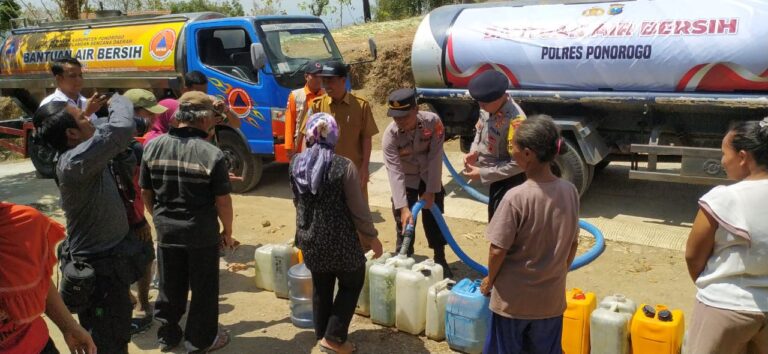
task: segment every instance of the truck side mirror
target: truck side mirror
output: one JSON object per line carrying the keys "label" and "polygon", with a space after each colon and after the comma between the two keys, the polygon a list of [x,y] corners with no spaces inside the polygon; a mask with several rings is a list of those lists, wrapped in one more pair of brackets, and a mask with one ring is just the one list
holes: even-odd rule
{"label": "truck side mirror", "polygon": [[251,58],[251,62],[254,70],[258,70],[264,67],[266,58],[265,52],[263,47],[261,43],[252,43],[250,48]]}
{"label": "truck side mirror", "polygon": [[369,47],[372,57],[374,61],[377,59],[378,52],[377,51],[377,46],[375,40],[371,37],[369,37],[368,41]]}

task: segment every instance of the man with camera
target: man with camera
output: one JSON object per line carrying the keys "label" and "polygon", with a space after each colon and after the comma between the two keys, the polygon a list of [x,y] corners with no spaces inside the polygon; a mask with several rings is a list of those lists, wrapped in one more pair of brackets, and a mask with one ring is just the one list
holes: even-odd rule
{"label": "man with camera", "polygon": [[[36,112],[33,119],[38,139],[59,153],[55,176],[61,195],[61,205],[66,217],[67,237],[61,247],[60,255],[63,278],[59,287],[63,300],[70,310],[77,313],[82,326],[91,333],[100,352],[121,354],[128,352],[132,306],[129,297],[129,286],[141,276],[150,258],[142,252],[140,242],[130,230],[113,161],[114,157],[126,150],[135,130],[132,103],[120,95],[114,95],[109,102],[109,118],[93,121],[81,110],[65,101],[53,101],[43,105]],[[106,101],[106,96],[102,95],[98,99]]]}

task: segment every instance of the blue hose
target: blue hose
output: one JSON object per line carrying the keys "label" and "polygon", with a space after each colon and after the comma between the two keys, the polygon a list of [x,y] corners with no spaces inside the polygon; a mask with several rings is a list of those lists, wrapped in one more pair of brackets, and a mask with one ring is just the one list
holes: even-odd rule
{"label": "blue hose", "polygon": [[[472,269],[478,272],[483,276],[487,276],[488,272],[487,268],[470,258],[459,246],[450,232],[440,210],[437,205],[432,205],[431,211],[438,226],[446,241],[459,258]],[[579,227],[592,234],[595,238],[595,245],[585,253],[576,257],[570,267],[570,271],[578,269],[594,261],[603,251],[605,247],[605,241],[602,232],[595,226],[583,220],[579,220]],[[489,204],[489,198],[469,185],[458,173],[453,167],[445,154],[443,154],[443,162],[456,182],[469,194],[477,200],[485,204]],[[418,215],[425,203],[423,200],[419,200],[412,208],[413,219],[415,224]]]}
{"label": "blue hose", "polygon": [[489,197],[478,191],[474,188],[469,185],[459,174],[454,168],[448,159],[446,154],[444,152],[442,157],[444,164],[450,173],[456,183],[458,183],[464,191],[465,190],[471,196],[478,201],[484,204],[489,204]]}

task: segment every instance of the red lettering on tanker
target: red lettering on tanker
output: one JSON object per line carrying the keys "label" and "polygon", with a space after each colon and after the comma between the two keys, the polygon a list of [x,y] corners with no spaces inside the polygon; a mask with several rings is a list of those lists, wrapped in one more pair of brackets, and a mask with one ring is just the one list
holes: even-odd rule
{"label": "red lettering on tanker", "polygon": [[657,20],[641,21],[636,23],[630,22],[615,22],[611,21],[588,24],[561,24],[545,27],[526,26],[522,27],[512,27],[492,25],[483,30],[484,39],[554,39],[594,37],[630,37],[637,35],[645,37],[650,36],[688,36],[711,35],[734,35],[738,33],[739,27],[739,18],[717,18],[715,19],[693,19]]}
{"label": "red lettering on tanker", "polygon": [[176,36],[175,31],[170,29],[166,29],[159,32],[151,39],[149,48],[150,54],[156,61],[161,61],[165,60],[168,56],[172,54],[175,44]]}

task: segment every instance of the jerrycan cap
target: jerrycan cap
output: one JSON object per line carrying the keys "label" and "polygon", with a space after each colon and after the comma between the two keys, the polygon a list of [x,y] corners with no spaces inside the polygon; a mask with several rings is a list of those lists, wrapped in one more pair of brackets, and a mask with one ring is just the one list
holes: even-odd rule
{"label": "jerrycan cap", "polygon": [[669,322],[673,321],[673,317],[671,312],[670,311],[665,309],[666,310],[661,310],[658,314],[658,316],[659,320],[665,322]]}
{"label": "jerrycan cap", "polygon": [[617,302],[626,302],[626,297],[622,294],[614,294],[614,300]]}
{"label": "jerrycan cap", "polygon": [[652,318],[655,316],[656,312],[654,307],[650,305],[645,305],[642,310],[645,316],[651,318]]}
{"label": "jerrycan cap", "polygon": [[582,300],[586,299],[586,297],[582,290],[577,288],[574,288],[573,290],[574,294],[573,294],[572,298],[576,300]]}

